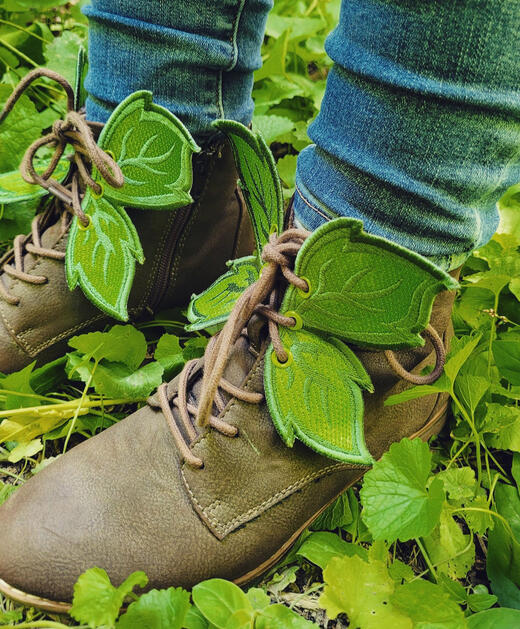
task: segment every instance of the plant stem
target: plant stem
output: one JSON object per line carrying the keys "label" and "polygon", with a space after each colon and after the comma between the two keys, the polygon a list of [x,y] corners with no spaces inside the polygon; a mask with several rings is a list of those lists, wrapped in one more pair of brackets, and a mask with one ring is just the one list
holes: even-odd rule
{"label": "plant stem", "polygon": [[431,561],[427,552],[419,538],[416,538],[415,540],[427,565],[432,576],[437,583],[438,579],[434,566]]}

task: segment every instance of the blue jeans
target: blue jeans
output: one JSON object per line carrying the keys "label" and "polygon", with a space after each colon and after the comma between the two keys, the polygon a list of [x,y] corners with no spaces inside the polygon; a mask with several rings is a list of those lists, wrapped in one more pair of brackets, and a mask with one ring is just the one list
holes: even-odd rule
{"label": "blue jeans", "polygon": [[[517,49],[517,34],[520,30],[520,0],[458,0],[343,0],[340,22],[327,41],[327,52],[334,62],[320,113],[308,131],[313,143],[298,158],[295,210],[297,221],[311,230],[330,217],[352,216],[363,220],[366,231],[385,237],[430,258],[447,269],[459,265],[473,249],[488,241],[498,225],[496,203],[507,187],[520,180],[520,56]],[[200,142],[209,136],[211,121],[224,116],[248,124],[252,114],[251,92],[253,71],[259,67],[262,35],[271,0],[149,0],[137,3],[130,0],[93,0],[87,11],[91,24],[88,118],[104,122],[115,104],[136,89],[152,89],[156,101],[168,107],[183,120]]]}

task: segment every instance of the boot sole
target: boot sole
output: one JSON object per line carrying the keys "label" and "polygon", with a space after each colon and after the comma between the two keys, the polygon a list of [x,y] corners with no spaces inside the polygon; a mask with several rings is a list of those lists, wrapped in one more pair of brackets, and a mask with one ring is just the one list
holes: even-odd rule
{"label": "boot sole", "polygon": [[[359,475],[331,500],[302,525],[277,552],[259,566],[233,581],[236,585],[242,585],[256,579],[276,564],[295,542],[303,531],[309,526],[343,493],[363,477],[367,470],[361,470]],[[11,586],[0,578],[0,592],[9,598],[28,607],[34,607],[47,612],[62,614],[68,613],[71,608],[71,603],[58,602],[27,593]],[[446,420],[449,401],[445,401],[438,410],[434,412],[422,429],[411,435],[410,439],[419,437],[425,441],[440,432]]]}

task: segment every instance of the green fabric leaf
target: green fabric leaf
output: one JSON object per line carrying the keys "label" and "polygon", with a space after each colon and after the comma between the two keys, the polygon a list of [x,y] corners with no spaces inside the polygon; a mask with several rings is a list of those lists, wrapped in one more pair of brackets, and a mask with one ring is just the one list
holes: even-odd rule
{"label": "green fabric leaf", "polygon": [[457,288],[457,284],[451,277],[420,256],[386,240],[364,233],[361,221],[345,218],[340,218],[322,225],[305,241],[296,258],[295,273],[309,282],[311,288],[307,294],[292,286],[287,289],[280,312],[295,311],[301,316],[305,327],[329,333],[359,345],[375,348],[402,348],[424,345],[420,333],[428,324],[434,298],[441,290]]}
{"label": "green fabric leaf", "polygon": [[395,629],[412,629],[413,625],[411,620],[391,604],[391,597],[396,587],[395,583],[388,573],[385,563],[378,561],[365,562],[357,556],[349,557],[334,557],[325,569],[323,574],[325,585],[323,593],[320,598],[320,604],[326,611],[329,618],[334,618],[341,613],[347,613],[351,627],[362,629],[380,629],[384,627]]}
{"label": "green fabric leaf", "polygon": [[431,453],[427,444],[419,439],[410,440],[406,438],[398,443],[391,444],[390,448],[365,476],[363,486],[360,493],[363,506],[363,518],[375,539],[383,539],[389,542],[399,539],[403,541],[428,535],[439,522],[442,506],[445,500],[442,480],[435,478],[427,489],[427,483],[431,468]]}
{"label": "green fabric leaf", "polygon": [[267,242],[271,233],[275,232],[279,234],[283,231],[283,202],[281,185],[273,155],[260,134],[252,132],[246,127],[237,122],[229,120],[216,120],[213,125],[226,135],[231,142],[242,189],[250,215],[255,235],[259,259],[263,247]]}
{"label": "green fabric leaf", "polygon": [[441,587],[425,580],[419,579],[401,586],[397,588],[390,598],[391,603],[404,614],[410,617],[413,622],[413,629],[466,629],[467,622],[461,609]]}
{"label": "green fabric leaf", "polygon": [[473,615],[468,618],[468,629],[512,629],[520,626],[520,610],[516,609],[500,608],[490,609]]}
{"label": "green fabric leaf", "polygon": [[226,321],[238,298],[248,287],[258,280],[259,274],[259,268],[257,258],[253,256],[248,256],[227,263],[229,270],[221,276],[201,294],[192,296],[187,313],[187,317],[191,324],[185,327],[189,331],[195,331],[222,324]]}
{"label": "green fabric leaf", "polygon": [[320,531],[312,534],[305,540],[298,550],[296,554],[306,558],[309,561],[319,566],[324,570],[333,557],[351,556],[357,556],[366,561],[368,560],[368,553],[364,547],[351,543],[345,541],[336,534],[324,531]]}
{"label": "green fabric leaf", "polygon": [[117,623],[117,629],[183,629],[186,615],[190,607],[190,593],[180,588],[171,588],[161,590],[153,590],[143,595],[129,606],[126,612]]}
{"label": "green fabric leaf", "polygon": [[97,361],[104,359],[108,361],[122,363],[132,370],[136,370],[146,358],[147,344],[144,334],[131,325],[115,325],[107,332],[94,332],[72,337],[68,342],[69,346]]}
{"label": "green fabric leaf", "polygon": [[193,600],[197,607],[208,621],[217,627],[217,629],[226,629],[229,617],[238,611],[243,610],[252,614],[253,608],[251,603],[246,595],[240,588],[231,582],[218,578],[205,581],[194,586],[192,593]]}
{"label": "green fabric leaf", "polygon": [[[287,363],[279,365],[272,344],[268,349],[265,360],[265,376],[264,380],[266,397],[273,422],[284,442],[291,447],[296,437],[315,451],[331,458],[351,463],[370,464],[373,460],[365,444],[363,418],[363,401],[360,388],[353,380],[351,374],[355,369],[349,361],[348,355],[314,334],[301,330],[297,331],[283,328],[279,333],[285,349],[291,354]],[[342,383],[341,387],[336,386],[338,382]]]}
{"label": "green fabric leaf", "polygon": [[104,195],[113,202],[132,207],[152,209],[172,209],[181,207],[191,203],[192,170],[191,163],[192,153],[201,151],[182,123],[168,110],[152,102],[152,93],[145,91],[138,91],[126,98],[112,113],[99,138],[98,144],[103,150],[111,152],[123,172],[125,183],[121,188],[113,188],[103,182]]}
{"label": "green fabric leaf", "polygon": [[113,205],[104,198],[95,199],[89,191],[84,204],[84,210],[91,222],[87,228],[82,228],[77,218],[73,222],[68,241],[66,256],[66,271],[69,288],[73,290],[78,284],[87,297],[102,310],[117,319],[128,321],[127,304],[135,272],[135,262],[144,263],[144,254],[135,228],[124,209]]}
{"label": "green fabric leaf", "polygon": [[257,617],[254,625],[255,629],[311,629],[319,626],[303,618],[294,611],[282,604],[275,604],[270,606],[260,613]]}
{"label": "green fabric leaf", "polygon": [[117,616],[125,598],[136,586],[143,587],[149,582],[144,572],[136,572],[131,575],[117,588],[112,585],[105,570],[95,567],[88,570],[79,577],[74,587],[74,596],[70,615],[80,623],[86,624],[93,629],[100,626],[114,627]]}

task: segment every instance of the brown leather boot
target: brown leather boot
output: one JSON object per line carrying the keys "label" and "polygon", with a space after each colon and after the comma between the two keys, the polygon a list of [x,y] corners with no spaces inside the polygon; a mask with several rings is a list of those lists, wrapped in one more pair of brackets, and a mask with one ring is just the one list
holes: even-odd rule
{"label": "brown leather boot", "polygon": [[[225,261],[252,253],[254,246],[252,231],[245,207],[236,188],[237,175],[230,147],[226,141],[193,156],[194,183],[192,189],[193,204],[173,211],[127,210],[137,230],[144,250],[145,263],[137,266],[128,309],[131,319],[135,320],[162,309],[186,305],[191,295],[204,289],[225,270]],[[32,362],[44,363],[57,357],[66,351],[68,338],[76,334],[99,329],[114,321],[85,298],[79,287],[71,292],[66,283],[64,260],[55,258],[66,249],[70,217],[57,202],[54,207],[34,220],[32,234],[17,240],[16,250],[9,252],[1,261],[0,281],[5,289],[0,292],[0,373],[9,373],[20,369]]]}
{"label": "brown leather boot", "polygon": [[[223,331],[211,342],[204,359],[191,361],[175,380],[162,386],[143,408],[103,433],[77,446],[18,489],[0,509],[0,591],[22,603],[53,611],[66,611],[72,598],[74,582],[83,571],[95,566],[105,569],[116,585],[137,569],[147,572],[150,588],[177,586],[190,587],[204,579],[221,576],[240,584],[250,581],[272,566],[323,510],[366,472],[369,466],[335,460],[319,454],[297,440],[291,448],[280,439],[264,396],[264,358],[274,345],[278,327],[291,323],[277,313],[276,293],[285,290],[286,278],[296,286],[303,279],[291,274],[288,258],[295,253],[291,243],[283,250],[274,236],[274,249],[269,258],[269,273],[278,283],[259,300],[253,298],[259,284],[267,281],[265,275],[242,296]],[[405,379],[396,374],[382,351],[353,349],[373,381],[375,392],[365,394],[364,432],[366,444],[372,456],[378,459],[391,443],[406,437],[428,438],[441,430],[449,403],[446,395],[432,395],[395,406],[383,406],[386,398],[409,387],[409,380],[420,377],[425,367],[435,363],[440,349],[427,345],[393,354]],[[454,293],[442,292],[436,298],[430,323],[446,345],[453,332],[449,323]],[[211,377],[222,363],[225,367],[206,427],[200,428],[195,419],[211,386]],[[242,327],[244,311],[250,322]]]}

